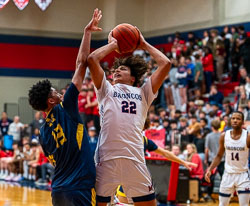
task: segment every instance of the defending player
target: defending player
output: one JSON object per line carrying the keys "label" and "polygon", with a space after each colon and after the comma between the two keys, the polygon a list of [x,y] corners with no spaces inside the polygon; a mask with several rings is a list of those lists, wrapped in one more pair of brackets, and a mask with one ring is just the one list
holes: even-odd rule
{"label": "defending player", "polygon": [[161,52],[145,41],[142,35],[140,35],[140,43],[139,48],[148,51],[150,55],[154,58],[158,65],[157,69],[143,86],[137,87],[142,77],[147,70],[147,65],[145,61],[140,58],[131,56],[117,60],[114,66],[115,71],[113,75],[114,83],[113,87],[107,80],[99,62],[112,51],[119,50],[117,41],[109,34],[109,43],[91,53],[88,59],[91,74],[96,90],[99,104],[101,120],[101,129],[95,157],[97,174],[96,184],[97,200],[99,206],[104,206],[109,202],[114,195],[117,187],[121,184],[127,196],[132,198],[135,206],[141,205],[146,206],[156,205],[156,200],[151,178],[145,163],[142,136],[142,131],[147,114],[148,109],[154,99],[157,95],[157,92],[169,71],[171,65],[169,59]]}
{"label": "defending player", "polygon": [[96,175],[94,161],[90,151],[90,147],[88,141],[87,132],[83,124],[78,111],[78,97],[82,84],[86,69],[87,58],[90,51],[91,32],[102,30],[97,26],[102,16],[99,10],[95,9],[92,19],[84,30],[84,34],[76,61],[76,69],[71,84],[65,93],[64,98],[53,88],[48,80],[40,81],[37,84],[33,85],[29,92],[29,101],[31,105],[35,110],[44,111],[47,115],[45,124],[41,127],[41,135],[40,142],[46,156],[55,167],[55,172],[52,181],[52,202],[54,206],[79,206],[77,205],[90,206],[95,205],[95,192],[94,188]]}
{"label": "defending player", "polygon": [[218,166],[225,151],[225,170],[222,179],[220,187],[219,198],[219,206],[225,206],[229,205],[231,195],[237,190],[239,201],[240,206],[249,206],[250,188],[250,181],[248,169],[248,159],[250,144],[250,136],[246,130],[242,128],[244,121],[244,116],[242,112],[237,111],[232,113],[231,122],[232,130],[228,130],[224,133],[221,134],[219,145],[219,149],[217,155],[213,161],[207,172],[205,176],[206,181],[210,182],[211,171],[217,166]]}

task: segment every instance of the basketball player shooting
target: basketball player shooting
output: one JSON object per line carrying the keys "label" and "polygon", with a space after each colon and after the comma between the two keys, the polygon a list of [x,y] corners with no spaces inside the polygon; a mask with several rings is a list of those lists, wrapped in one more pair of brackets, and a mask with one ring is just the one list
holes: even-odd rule
{"label": "basketball player shooting", "polygon": [[[155,206],[156,202],[154,189],[152,185],[152,180],[146,165],[144,157],[144,149],[142,132],[149,107],[157,95],[157,92],[164,80],[170,69],[170,60],[161,52],[145,41],[138,29],[139,49],[147,50],[157,63],[158,67],[145,84],[139,87],[140,81],[147,70],[147,65],[145,61],[138,57],[130,56],[116,60],[114,66],[114,75],[113,73],[114,86],[107,81],[103,70],[99,62],[112,51],[119,51],[118,41],[112,35],[112,33],[109,34],[109,43],[90,54],[88,58],[88,63],[96,91],[99,104],[101,124],[101,129],[95,156],[97,176],[96,183],[97,198],[98,206],[105,206],[110,202],[116,191],[117,186],[122,184],[125,194],[133,200],[135,206]],[[122,33],[127,37],[127,32]]]}
{"label": "basketball player shooting", "polygon": [[210,182],[211,171],[217,166],[218,166],[225,152],[225,170],[222,179],[220,187],[219,196],[219,206],[225,206],[229,205],[231,195],[237,190],[239,201],[240,206],[249,206],[250,190],[250,181],[248,167],[248,160],[250,144],[250,136],[246,130],[242,128],[244,121],[244,116],[242,112],[237,111],[232,113],[231,122],[232,130],[228,130],[224,133],[221,134],[218,153],[211,165],[208,169],[205,175],[206,181]]}

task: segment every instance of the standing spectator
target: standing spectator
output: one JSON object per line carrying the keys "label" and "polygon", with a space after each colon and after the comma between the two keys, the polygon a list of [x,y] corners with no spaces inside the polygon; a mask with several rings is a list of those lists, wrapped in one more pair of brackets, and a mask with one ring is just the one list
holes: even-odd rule
{"label": "standing spectator", "polygon": [[195,56],[195,62],[194,77],[194,81],[195,95],[197,99],[200,99],[201,95],[202,88],[203,76],[203,68],[202,64],[200,60],[200,56],[201,55],[197,54]]}
{"label": "standing spectator", "polygon": [[6,112],[2,112],[2,114],[0,122],[0,135],[1,133],[3,137],[4,136],[8,134],[9,125],[13,122],[11,119],[9,119]]}
{"label": "standing spectator", "polygon": [[[212,132],[207,135],[205,143],[205,164],[208,166],[210,166],[213,160],[217,154],[219,147],[220,131],[219,133],[220,123],[218,120],[213,120],[211,124],[212,128]],[[221,162],[218,166],[217,168],[220,175],[222,177],[224,170],[224,161],[225,163],[224,156]],[[213,191],[214,182],[212,179],[211,183],[211,187],[209,187],[209,189],[208,194],[211,195]]]}
{"label": "standing spectator", "polygon": [[211,85],[212,85],[213,79],[214,68],[213,63],[213,57],[211,49],[209,47],[205,47],[204,49],[205,55],[202,59],[202,62],[204,71],[206,86],[206,93],[209,93]]}
{"label": "standing spectator", "polygon": [[87,100],[87,104],[85,106],[86,110],[89,109],[90,109],[91,113],[91,117],[87,119],[90,119],[88,120],[93,121],[93,124],[96,129],[96,133],[99,134],[100,128],[100,121],[99,114],[98,103],[96,95],[94,91],[94,89],[93,87],[88,90]]}
{"label": "standing spectator", "polygon": [[83,84],[81,88],[81,90],[78,97],[78,107],[80,115],[81,118],[85,126],[87,125],[87,113],[90,111],[88,110],[86,111],[85,105],[87,104],[87,100],[88,88],[86,84]]}
{"label": "standing spectator", "polygon": [[179,109],[181,108],[181,103],[179,91],[178,86],[178,79],[176,78],[176,74],[178,70],[178,61],[175,59],[173,58],[171,59],[172,67],[169,73],[169,78],[171,85],[172,94],[174,103],[175,106],[176,104],[176,108]]}
{"label": "standing spectator", "polygon": [[42,117],[41,112],[37,111],[34,116],[34,120],[30,123],[31,131],[31,136],[34,135],[35,131],[35,129],[41,130],[40,129],[44,122],[44,118]]}
{"label": "standing spectator", "polygon": [[88,131],[89,142],[92,155],[94,157],[95,152],[98,140],[98,137],[96,132],[96,128],[93,126],[89,128]]}
{"label": "standing spectator", "polygon": [[181,110],[184,112],[186,112],[187,98],[187,70],[185,61],[185,57],[182,56],[180,59],[180,61],[178,69],[176,75],[177,80],[178,78],[178,84],[181,100]]}
{"label": "standing spectator", "polygon": [[20,120],[19,116],[15,116],[14,119],[14,120],[9,126],[8,134],[13,136],[13,140],[16,141],[18,141],[18,143],[21,139],[21,132],[24,128],[28,127],[28,125],[21,123]]}
{"label": "standing spectator", "polygon": [[224,71],[225,58],[226,56],[224,44],[223,40],[219,39],[218,39],[216,43],[216,52],[215,50],[216,54],[216,77],[218,78],[216,78],[221,85],[222,82],[222,75]]}
{"label": "standing spectator", "polygon": [[240,46],[239,39],[235,39],[237,40],[233,41],[232,45],[231,56],[232,72],[232,81],[234,82],[238,81],[238,76],[240,64],[241,55],[240,52]]}

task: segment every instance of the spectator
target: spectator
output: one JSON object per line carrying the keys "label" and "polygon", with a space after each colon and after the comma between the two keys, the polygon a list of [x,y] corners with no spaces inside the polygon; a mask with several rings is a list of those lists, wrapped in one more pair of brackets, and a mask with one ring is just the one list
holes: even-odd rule
{"label": "spectator", "polygon": [[201,95],[203,78],[203,68],[202,64],[200,60],[200,56],[201,55],[197,54],[195,56],[195,61],[194,78],[194,83],[195,93],[196,99],[200,99]]}
{"label": "spectator", "polygon": [[[220,133],[219,130],[220,126],[220,122],[216,120],[213,120],[211,124],[212,126],[212,132],[207,135],[205,145],[205,164],[208,166],[210,166],[213,160],[217,154],[219,146]],[[223,156],[221,163],[218,165],[217,169],[221,177],[222,177],[224,170],[224,164],[225,160]],[[211,182],[212,184],[208,191],[209,195],[211,195],[213,191],[214,181],[212,180]]]}
{"label": "spectator", "polygon": [[88,131],[89,142],[92,155],[94,157],[95,152],[98,140],[98,137],[96,133],[96,128],[93,126],[89,128]]}
{"label": "spectator", "polygon": [[184,112],[186,112],[187,100],[187,70],[185,61],[185,57],[182,56],[180,59],[180,61],[178,69],[176,75],[177,80],[178,78],[178,84],[181,100],[181,110]]}
{"label": "spectator", "polygon": [[218,105],[220,107],[222,107],[222,105],[224,97],[222,93],[218,91],[216,86],[214,85],[212,85],[211,88],[209,95],[209,99],[208,100],[211,104],[211,102]]}
{"label": "spectator", "polygon": [[35,129],[41,130],[40,129],[41,127],[44,123],[44,119],[41,114],[41,112],[37,111],[34,116],[34,120],[30,123],[31,131],[31,136],[35,134]]}
{"label": "spectator", "polygon": [[189,141],[190,143],[193,142],[196,137],[200,135],[201,128],[200,124],[197,120],[197,117],[194,115],[192,115],[191,118],[191,122],[188,128],[187,129],[188,135],[189,133]]}
{"label": "spectator", "polygon": [[187,161],[194,163],[198,165],[196,168],[192,168],[190,172],[190,177],[193,178],[199,178],[197,179],[202,180],[204,173],[202,162],[201,158],[200,157],[197,153],[197,150],[195,145],[193,144],[188,144],[187,147]]}
{"label": "spectator", "polygon": [[[11,119],[9,119],[6,112],[2,112],[2,114],[0,122],[0,133],[3,137],[4,136],[8,134],[9,125],[13,122]],[[0,139],[1,141],[1,137]]]}
{"label": "spectator", "polygon": [[9,125],[8,134],[13,136],[13,140],[16,141],[18,141],[18,143],[21,139],[21,132],[23,129],[28,127],[28,125],[21,123],[20,120],[19,116],[15,116],[14,119],[14,121]]}
{"label": "spectator", "polygon": [[209,93],[211,85],[212,85],[213,81],[214,66],[213,65],[213,57],[211,49],[209,47],[205,47],[204,50],[205,54],[203,58],[202,57],[202,62],[204,71],[206,86],[206,93]]}

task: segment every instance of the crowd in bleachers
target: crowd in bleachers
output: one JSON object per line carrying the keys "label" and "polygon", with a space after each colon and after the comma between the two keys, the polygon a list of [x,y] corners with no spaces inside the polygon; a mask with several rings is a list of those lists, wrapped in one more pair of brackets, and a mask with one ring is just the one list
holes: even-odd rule
{"label": "crowd in bleachers", "polygon": [[[239,110],[244,113],[246,122],[245,127],[249,130],[248,123],[250,119],[250,57],[250,39],[246,34],[243,26],[234,27],[230,28],[226,26],[221,34],[215,29],[204,31],[204,37],[195,37],[193,32],[188,33],[188,39],[183,39],[180,33],[176,32],[175,38],[168,41],[172,44],[171,52],[162,50],[171,60],[172,67],[164,83],[160,89],[157,99],[153,103],[148,114],[151,124],[149,129],[165,129],[164,143],[166,149],[170,150],[181,158],[197,163],[198,167],[190,172],[190,176],[203,179],[204,171],[214,157],[218,148],[220,132],[230,129],[230,116],[233,111]],[[43,114],[37,112],[33,120],[29,125],[21,123],[18,116],[14,116],[13,123],[4,111],[0,123],[1,134],[0,143],[0,178],[9,181],[31,180],[41,184],[48,184],[53,173],[53,168],[44,156],[38,143],[39,129],[44,122]],[[88,73],[80,92],[78,102],[80,115],[89,133],[89,140],[93,153],[96,146],[100,129],[97,99],[92,81]],[[156,63],[147,52],[137,50],[133,53],[142,57],[148,64],[148,70],[144,78],[144,83],[157,67]],[[238,82],[233,92],[235,96],[225,97],[224,91],[218,91],[221,86],[227,86],[230,81]],[[112,66],[104,61],[102,65],[108,80],[112,83]],[[10,135],[13,139],[13,143],[8,149],[6,141]],[[63,95],[67,87],[60,90]],[[223,166],[218,169],[220,174]]]}

